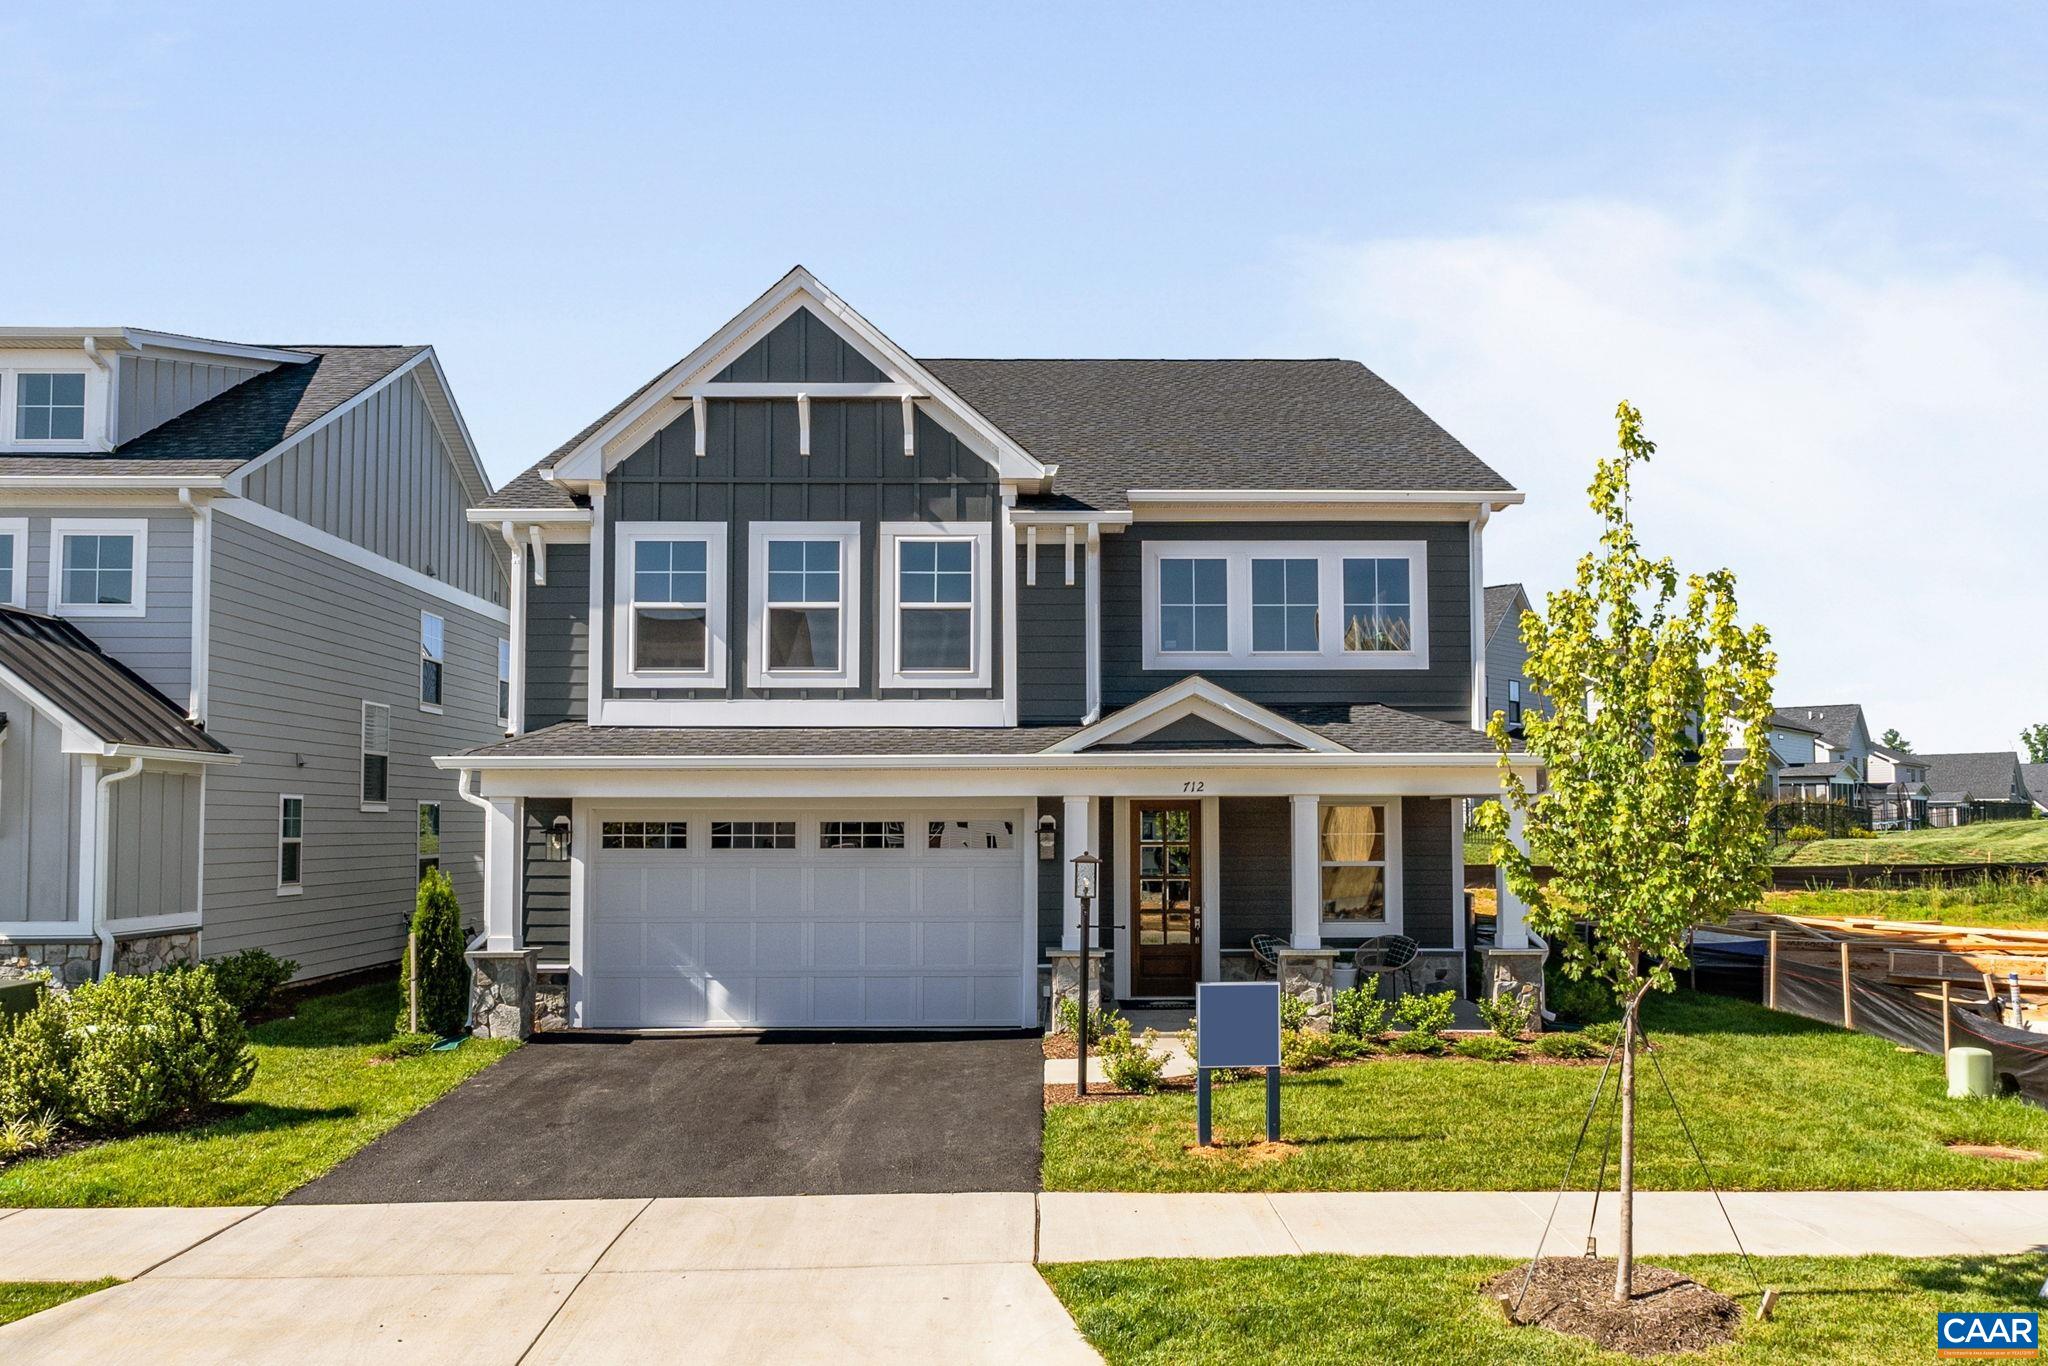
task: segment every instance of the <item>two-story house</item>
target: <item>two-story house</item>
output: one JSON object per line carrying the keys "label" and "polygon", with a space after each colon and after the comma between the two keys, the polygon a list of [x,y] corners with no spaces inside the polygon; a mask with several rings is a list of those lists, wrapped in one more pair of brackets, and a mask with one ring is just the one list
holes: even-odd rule
{"label": "two-story house", "polygon": [[1780,795],[1786,798],[1840,802],[1867,815],[1867,824],[1876,829],[1923,828],[1928,822],[1928,765],[1922,757],[1875,742],[1860,704],[1784,705],[1772,719],[1772,746],[1786,764],[1779,774]]}
{"label": "two-story house", "polygon": [[[1421,945],[1420,979],[1462,988],[1465,939],[1457,804],[1498,790],[1497,758],[1480,730],[1486,695],[1481,546],[1487,519],[1522,495],[1382,380],[1353,361],[916,360],[799,267],[723,327],[471,513],[513,549],[513,739],[441,759],[488,802],[487,947],[560,980],[569,1024],[618,1027],[1034,1025],[1046,983],[1078,962],[1084,892],[1103,976],[1119,1001],[1185,1001],[1198,981],[1254,972],[1253,935],[1278,935],[1309,977],[1362,938],[1402,933]],[[1529,942],[1510,906],[1502,946]],[[1101,859],[1083,890],[1074,858]]]}
{"label": "two-story house", "polygon": [[1927,766],[1927,781],[1931,789],[1929,824],[1940,827],[1954,827],[1980,821],[2030,818],[2035,807],[2020,758],[2014,750],[1939,754],[1918,756]]}
{"label": "two-story house", "polygon": [[48,966],[65,982],[258,946],[297,960],[308,977],[394,961],[422,868],[444,866],[472,908],[480,908],[482,819],[430,757],[504,735],[510,653],[504,544],[464,515],[491,492],[433,350],[422,346],[257,346],[127,328],[0,328],[0,973]]}

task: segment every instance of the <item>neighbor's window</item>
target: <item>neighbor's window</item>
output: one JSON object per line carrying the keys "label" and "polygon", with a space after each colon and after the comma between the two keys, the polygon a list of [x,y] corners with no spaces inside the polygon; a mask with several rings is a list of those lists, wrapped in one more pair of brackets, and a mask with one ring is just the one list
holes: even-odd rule
{"label": "neighbor's window", "polygon": [[1320,807],[1321,919],[1328,924],[1380,924],[1387,919],[1386,885],[1387,865],[1386,807],[1376,804],[1330,803]]}
{"label": "neighbor's window", "polygon": [[441,842],[441,804],[437,802],[419,802],[418,807],[417,857],[416,881],[423,880],[427,871],[440,866]]}
{"label": "neighbor's window", "polygon": [[364,701],[362,705],[361,741],[360,795],[363,808],[373,810],[387,810],[390,739],[390,709],[388,705]]}
{"label": "neighbor's window", "polygon": [[904,821],[852,821],[828,820],[820,822],[819,847],[824,850],[873,849],[901,849],[906,847]]}
{"label": "neighbor's window", "polygon": [[1158,565],[1159,604],[1158,627],[1159,650],[1164,653],[1224,653],[1229,649],[1227,571],[1227,561],[1220,558],[1162,558]]}
{"label": "neighbor's window", "polygon": [[278,888],[281,893],[298,891],[302,886],[303,862],[303,796],[285,795],[280,797],[279,818]]}
{"label": "neighbor's window", "polygon": [[1313,653],[1318,647],[1318,563],[1314,558],[1256,559],[1251,560],[1252,606],[1252,650],[1261,653]]}
{"label": "neighbor's window", "polygon": [[1521,684],[1519,680],[1509,680],[1506,718],[1509,724],[1519,724],[1522,718],[1522,707]]}
{"label": "neighbor's window", "polygon": [[498,663],[497,680],[498,716],[501,723],[508,722],[510,715],[511,687],[511,641],[501,638],[498,642]]}
{"label": "neighbor's window", "polygon": [[443,618],[423,611],[420,615],[420,703],[427,707],[439,707],[442,703],[445,656],[445,628]]}
{"label": "neighbor's window", "polygon": [[1013,847],[1014,823],[1008,820],[984,819],[957,821],[931,821],[927,823],[927,848],[933,850],[1007,850]]}
{"label": "neighbor's window", "polygon": [[1343,649],[1348,652],[1379,651],[1405,652],[1413,648],[1410,562],[1404,558],[1346,558],[1342,565],[1344,601]]}
{"label": "neighbor's window", "polygon": [[794,821],[743,820],[739,821],[713,821],[711,828],[711,849],[716,850],[793,850],[796,846],[796,826]]}
{"label": "neighbor's window", "polygon": [[85,425],[85,375],[81,373],[22,373],[17,376],[15,423],[15,440],[20,441],[47,440],[83,440]]}
{"label": "neighbor's window", "polygon": [[0,524],[0,605],[18,606],[23,604],[25,569],[26,523],[22,519]]}
{"label": "neighbor's window", "polygon": [[974,668],[973,648],[974,544],[968,540],[905,540],[898,540],[898,605],[897,668],[901,671],[970,671]]}
{"label": "neighbor's window", "polygon": [[628,850],[664,850],[680,851],[688,849],[688,823],[681,821],[606,821],[601,823],[600,841],[602,848]]}
{"label": "neighbor's window", "polygon": [[768,575],[766,606],[766,668],[778,672],[838,672],[841,667],[841,625],[842,543],[838,540],[770,539],[767,549]]}
{"label": "neighbor's window", "polygon": [[633,542],[632,663],[634,672],[669,672],[702,673],[709,667],[709,552],[704,540],[639,539]]}
{"label": "neighbor's window", "polygon": [[56,523],[52,531],[57,542],[59,572],[56,578],[56,604],[59,608],[91,614],[97,611],[132,612],[140,608],[139,593],[138,533],[126,530],[84,528],[73,530]]}

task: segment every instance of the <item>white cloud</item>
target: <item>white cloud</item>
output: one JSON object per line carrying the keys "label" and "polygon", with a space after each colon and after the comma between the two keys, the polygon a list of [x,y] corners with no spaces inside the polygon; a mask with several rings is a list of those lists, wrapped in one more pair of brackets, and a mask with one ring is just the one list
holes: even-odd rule
{"label": "white cloud", "polygon": [[1485,234],[1317,245],[1302,252],[1306,296],[1328,342],[1372,365],[1529,494],[1527,505],[1496,519],[1486,541],[1489,580],[1522,578],[1538,590],[1561,583],[1593,534],[1583,492],[1595,454],[1612,448],[1616,400],[1636,402],[1660,453],[1636,485],[1645,546],[1692,568],[1735,568],[1747,617],[1769,624],[1781,658],[1780,699],[1863,702],[1876,730],[1895,725],[1923,751],[2013,748],[2020,726],[2048,715],[2048,283],[1995,261],[1919,260],[1866,233],[1795,225],[1734,194],[1702,214],[1615,200],[1543,205]]}

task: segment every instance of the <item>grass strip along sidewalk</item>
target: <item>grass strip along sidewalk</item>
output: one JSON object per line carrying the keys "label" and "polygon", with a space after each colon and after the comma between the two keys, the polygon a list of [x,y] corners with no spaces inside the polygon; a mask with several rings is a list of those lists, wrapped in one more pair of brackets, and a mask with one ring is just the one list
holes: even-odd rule
{"label": "grass strip along sidewalk", "polygon": [[117,1284],[112,1278],[88,1282],[0,1282],[0,1325],[7,1324],[60,1304]]}
{"label": "grass strip along sidewalk", "polygon": [[126,1137],[24,1161],[0,1171],[0,1207],[185,1206],[268,1204],[330,1169],[516,1046],[509,1042],[467,1039],[457,1048],[378,1064],[370,1055],[391,1038],[400,995],[394,982],[299,999],[293,1016],[254,1027],[249,1036],[259,1065],[252,1086],[211,1116],[189,1127]]}
{"label": "grass strip along sidewalk", "polygon": [[[1541,1190],[1556,1188],[1599,1075],[1599,1067],[1388,1057],[1283,1078],[1282,1146],[1276,1150],[1250,1141],[1263,1137],[1264,1083],[1233,1082],[1216,1087],[1217,1150],[1195,1148],[1195,1101],[1189,1091],[1050,1108],[1045,1115],[1042,1182],[1048,1191]],[[1947,1100],[1940,1059],[1899,1049],[1888,1042],[1728,998],[1683,992],[1650,1002],[1645,1026],[1723,1190],[2048,1188],[2048,1161],[2003,1161],[1951,1151],[1950,1142],[2048,1151],[2048,1112],[2014,1098],[1964,1102]],[[1651,1071],[1639,1106],[1638,1183],[1643,1189],[1702,1190],[1705,1182]],[[1595,1164],[1607,1117],[1602,1110],[1581,1166]]]}

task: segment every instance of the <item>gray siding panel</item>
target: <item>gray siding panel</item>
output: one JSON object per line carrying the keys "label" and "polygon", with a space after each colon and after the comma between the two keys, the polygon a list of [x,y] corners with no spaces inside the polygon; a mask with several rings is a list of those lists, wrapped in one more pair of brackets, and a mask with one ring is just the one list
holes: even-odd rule
{"label": "gray siding panel", "polygon": [[463,516],[470,497],[457,471],[456,458],[441,437],[417,380],[409,372],[374,392],[332,421],[311,432],[245,477],[244,496],[493,603],[505,602],[504,573],[491,529],[468,524]]}
{"label": "gray siding panel", "polygon": [[1027,585],[1025,571],[1029,553],[1020,546],[1018,576],[1018,711],[1021,724],[1078,722],[1086,711],[1086,615],[1084,591],[1088,563],[1084,548],[1076,546],[1074,584],[1065,583],[1065,549],[1063,541],[1039,545],[1037,585]]}
{"label": "gray siding panel", "polygon": [[130,355],[116,356],[119,390],[114,439],[117,446],[129,441],[249,378],[266,372],[264,368]]}
{"label": "gray siding panel", "polygon": [[[992,467],[921,411],[916,418],[916,458],[903,458],[901,407],[893,402],[813,401],[811,456],[801,456],[795,401],[720,401],[708,403],[707,455],[694,456],[694,420],[687,411],[610,472],[607,485],[605,537],[609,546],[619,522],[715,521],[728,523],[728,686],[716,688],[657,690],[610,687],[611,659],[600,660],[610,697],[703,699],[719,697],[960,699],[998,696],[1002,685],[1000,650],[992,674],[993,688],[878,690],[876,641],[881,624],[879,523],[886,521],[985,523],[991,527],[991,547],[1000,545],[1000,498]],[[749,531],[756,520],[853,521],[862,527],[860,682],[853,688],[756,690],[746,687]],[[987,586],[995,642],[1003,639],[999,585]],[[610,602],[617,556],[605,556],[605,601]]]}
{"label": "gray siding panel", "polygon": [[589,546],[552,544],[547,549],[547,583],[526,585],[525,727],[530,731],[567,720],[582,720],[587,716],[589,677]]}
{"label": "gray siding panel", "polygon": [[548,828],[557,816],[572,816],[572,804],[569,800],[531,798],[524,802],[523,856],[523,945],[542,949],[544,962],[567,962],[570,925],[570,863],[566,861],[549,861],[544,854]]}
{"label": "gray siding panel", "polygon": [[109,791],[107,916],[112,920],[197,913],[199,909],[201,779],[198,775],[145,771],[114,785]]}
{"label": "gray siding panel", "polygon": [[888,378],[876,366],[807,308],[799,308],[716,376],[716,382],[882,382]]}
{"label": "gray siding panel", "polygon": [[[503,625],[227,515],[215,518],[211,729],[243,761],[208,778],[204,935],[209,956],[257,945],[299,960],[303,975],[322,975],[395,961],[417,888],[417,802],[439,801],[442,815],[441,867],[451,876],[470,926],[481,924],[482,813],[456,796],[457,775],[434,768],[432,758],[486,743],[501,733],[496,714],[497,645]],[[360,810],[360,716],[364,699],[390,705],[392,744],[386,812]],[[276,884],[277,809],[281,793],[304,796],[304,891],[280,897]],[[418,703],[419,612],[439,614],[447,624],[443,714],[424,713]]]}
{"label": "gray siding panel", "polygon": [[77,758],[61,753],[61,728],[10,691],[0,687],[0,710],[9,719],[4,744],[0,744],[0,921],[68,921],[75,917],[77,906],[77,814],[79,807]]}
{"label": "gray siding panel", "polygon": [[1425,948],[1450,948],[1454,941],[1453,887],[1462,887],[1461,853],[1457,852],[1461,823],[1453,815],[1459,804],[1450,799],[1408,797],[1402,803],[1403,932]]}
{"label": "gray siding panel", "polygon": [[[1039,940],[1040,955],[1049,950],[1060,947],[1062,940],[1065,890],[1072,866],[1064,859],[1065,833],[1062,828],[1058,837],[1060,857],[1038,860]],[[1057,825],[1063,819],[1063,802],[1057,798],[1040,798],[1038,805],[1039,818],[1051,817]],[[1035,845],[1036,830],[1028,833]]]}
{"label": "gray siding panel", "polygon": [[1221,937],[1219,947],[1226,950],[1246,949],[1254,933],[1267,933],[1292,937],[1291,806],[1285,797],[1223,798],[1219,800],[1221,916],[1209,920]]}
{"label": "gray siding panel", "polygon": [[1429,669],[1425,670],[1203,670],[1213,681],[1261,704],[1278,707],[1382,704],[1457,723],[1469,723],[1472,677],[1469,530],[1463,523],[1313,523],[1141,524],[1102,539],[1102,687],[1105,713],[1135,702],[1193,672],[1185,669],[1143,669],[1142,552],[1146,541],[1423,540],[1428,546]]}
{"label": "gray siding panel", "polygon": [[75,616],[70,619],[109,654],[118,658],[182,708],[190,697],[193,519],[183,508],[124,508],[117,505],[87,505],[63,509],[15,509],[29,518],[27,606],[36,611],[50,611],[54,520],[141,521],[146,523],[144,615],[140,617]]}

